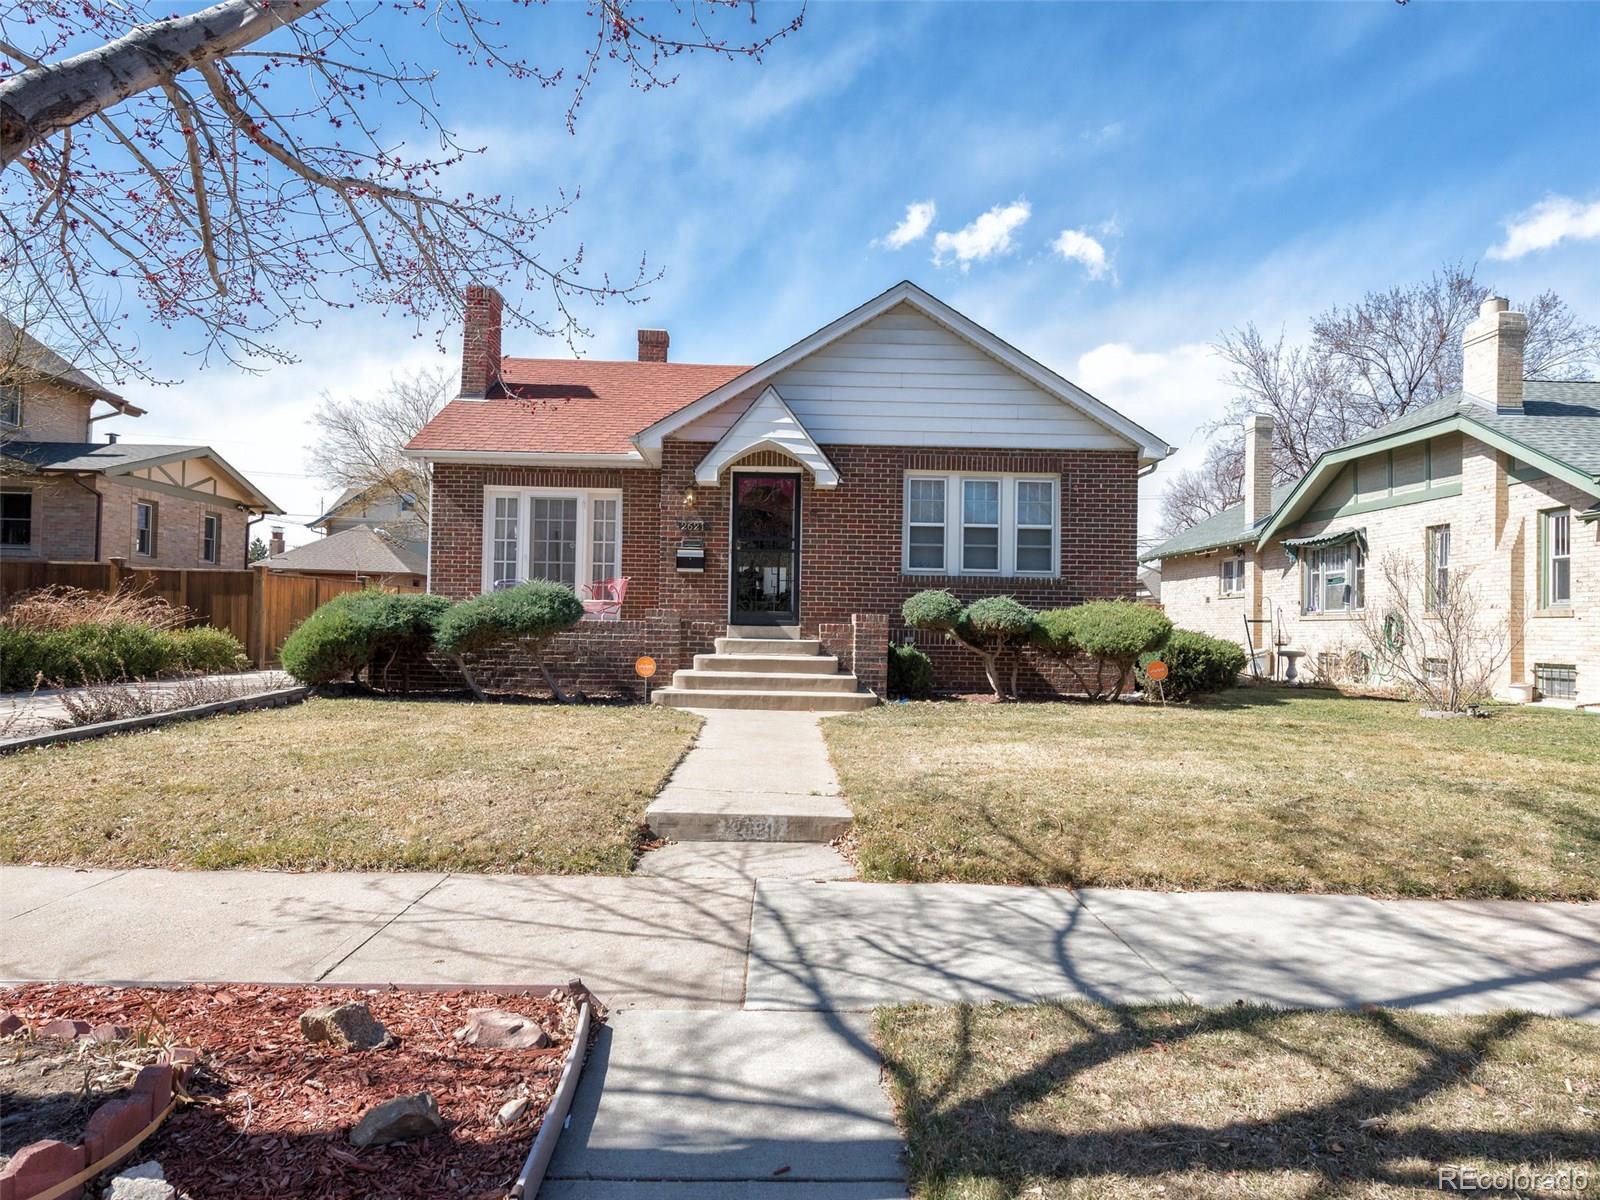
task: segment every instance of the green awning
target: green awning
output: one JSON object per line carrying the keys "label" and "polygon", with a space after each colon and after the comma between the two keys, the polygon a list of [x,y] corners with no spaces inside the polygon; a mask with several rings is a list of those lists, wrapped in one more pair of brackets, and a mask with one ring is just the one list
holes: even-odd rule
{"label": "green awning", "polygon": [[1303,538],[1285,539],[1281,543],[1292,561],[1297,561],[1303,550],[1332,546],[1348,542],[1357,543],[1364,555],[1367,550],[1367,540],[1365,528],[1338,530]]}

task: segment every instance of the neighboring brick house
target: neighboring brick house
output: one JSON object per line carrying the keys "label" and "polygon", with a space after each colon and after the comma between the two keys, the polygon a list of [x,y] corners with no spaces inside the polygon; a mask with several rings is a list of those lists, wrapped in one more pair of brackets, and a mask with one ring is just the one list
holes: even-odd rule
{"label": "neighboring brick house", "polygon": [[[1172,452],[1166,443],[907,281],[752,367],[670,363],[666,331],[640,330],[638,361],[536,360],[501,355],[500,296],[486,287],[468,291],[461,394],[413,439],[406,453],[432,462],[430,590],[461,598],[513,581],[546,578],[584,588],[598,580],[626,577],[621,630],[584,629],[620,667],[650,653],[673,671],[716,644],[733,658],[709,655],[678,675],[665,701],[740,704],[741,688],[792,707],[854,707],[860,699],[794,699],[771,694],[791,688],[843,696],[857,684],[881,693],[886,645],[907,595],[944,586],[967,598],[1008,593],[1037,608],[1135,594],[1137,478]],[[982,687],[974,662],[926,638],[944,687]],[[797,677],[825,674],[826,663],[798,662],[819,644],[859,677],[796,684]],[[1030,661],[1021,680],[1026,691],[1052,688],[1049,665]]]}
{"label": "neighboring brick house", "polygon": [[[84,562],[124,559],[129,567],[239,568],[245,565],[248,520],[282,510],[207,446],[151,445],[89,440],[93,423],[111,415],[140,416],[145,411],[123,400],[14,326],[0,318],[0,531],[0,558]],[[108,411],[94,414],[99,403]]]}
{"label": "neighboring brick house", "polygon": [[1465,333],[1464,388],[1324,454],[1300,481],[1274,489],[1271,484],[1272,421],[1259,415],[1246,421],[1245,502],[1180,533],[1144,556],[1161,562],[1161,603],[1177,625],[1232,639],[1259,652],[1262,670],[1280,671],[1278,650],[1309,656],[1311,672],[1379,684],[1393,681],[1362,631],[1362,614],[1394,607],[1381,570],[1386,555],[1408,555],[1430,592],[1469,570],[1491,623],[1508,639],[1507,660],[1494,689],[1503,699],[1541,698],[1600,705],[1600,382],[1523,380],[1523,348],[1528,322],[1502,299],[1490,298]]}

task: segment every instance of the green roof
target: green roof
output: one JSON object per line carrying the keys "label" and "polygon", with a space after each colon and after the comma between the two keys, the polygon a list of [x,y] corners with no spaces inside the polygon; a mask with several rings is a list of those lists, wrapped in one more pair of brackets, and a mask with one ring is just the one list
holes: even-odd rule
{"label": "green roof", "polygon": [[[1414,430],[1426,438],[1426,429],[1442,421],[1466,420],[1590,479],[1600,488],[1600,381],[1555,381],[1529,380],[1524,383],[1524,405],[1521,413],[1501,413],[1459,390],[1332,449],[1324,455],[1343,454],[1366,443],[1389,439]],[[1272,522],[1265,520],[1246,530],[1242,503],[1190,527],[1140,556],[1143,562],[1251,542]],[[1272,515],[1277,516],[1299,484],[1273,488]]]}

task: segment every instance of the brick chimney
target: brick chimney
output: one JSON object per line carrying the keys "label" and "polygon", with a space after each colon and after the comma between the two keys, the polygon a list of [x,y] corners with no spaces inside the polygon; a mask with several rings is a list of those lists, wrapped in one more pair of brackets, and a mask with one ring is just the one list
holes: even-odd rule
{"label": "brick chimney", "polygon": [[276,556],[285,553],[286,548],[283,527],[275,526],[271,528],[268,546],[269,556]]}
{"label": "brick chimney", "polygon": [[491,286],[475,284],[467,287],[464,293],[464,318],[460,394],[461,398],[484,399],[493,385],[498,383],[502,356],[501,339],[503,300],[499,292]]}
{"label": "brick chimney", "polygon": [[657,362],[664,363],[668,361],[668,351],[670,339],[668,331],[660,329],[640,329],[637,334],[638,342],[638,362]]}
{"label": "brick chimney", "polygon": [[1244,467],[1242,484],[1245,526],[1249,528],[1268,516],[1272,509],[1273,473],[1272,459],[1274,420],[1270,415],[1254,413],[1246,417],[1244,424]]}
{"label": "brick chimney", "polygon": [[1501,412],[1519,413],[1523,411],[1524,347],[1528,329],[1527,316],[1522,313],[1509,311],[1509,300],[1492,295],[1481,303],[1479,316],[1467,326],[1463,336],[1463,392]]}

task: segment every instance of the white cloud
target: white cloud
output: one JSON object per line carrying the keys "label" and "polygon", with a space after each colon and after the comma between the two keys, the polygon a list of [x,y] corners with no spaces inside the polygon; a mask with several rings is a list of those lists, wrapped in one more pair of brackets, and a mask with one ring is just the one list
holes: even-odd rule
{"label": "white cloud", "polygon": [[964,272],[975,261],[982,261],[1009,253],[1014,247],[1010,236],[1031,217],[1031,205],[1024,198],[1007,205],[997,205],[957,232],[941,231],[935,236],[933,262],[941,267],[951,255]]}
{"label": "white cloud", "polygon": [[1600,239],[1600,199],[1586,205],[1565,196],[1550,196],[1505,223],[1506,239],[1486,252],[1489,259],[1504,261],[1515,260],[1535,251],[1548,249],[1565,240],[1584,241]]}
{"label": "white cloud", "polygon": [[907,205],[904,219],[880,241],[889,249],[897,250],[923,237],[931,226],[936,214],[936,204],[931,200],[914,202]]}
{"label": "white cloud", "polygon": [[1111,268],[1110,259],[1103,243],[1083,229],[1068,229],[1062,231],[1051,243],[1052,250],[1068,262],[1077,262],[1082,265],[1088,278],[1095,280],[1103,278]]}

